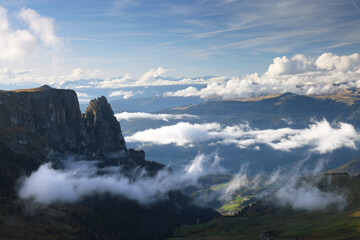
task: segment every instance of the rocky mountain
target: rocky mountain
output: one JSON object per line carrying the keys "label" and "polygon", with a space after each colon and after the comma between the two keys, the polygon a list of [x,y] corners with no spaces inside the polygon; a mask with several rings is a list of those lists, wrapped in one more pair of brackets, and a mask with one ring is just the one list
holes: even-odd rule
{"label": "rocky mountain", "polygon": [[163,200],[144,206],[124,196],[116,196],[109,194],[91,194],[81,201],[71,204],[54,204],[50,206],[44,206],[36,210],[32,204],[18,199],[17,190],[21,177],[28,176],[46,162],[52,162],[55,168],[62,168],[62,159],[68,155],[77,156],[82,160],[97,160],[98,169],[111,166],[121,167],[124,176],[128,176],[138,171],[147,172],[149,176],[154,175],[165,166],[158,163],[145,160],[145,152],[127,149],[119,123],[116,119],[110,105],[104,96],[91,101],[84,114],[81,113],[76,93],[72,90],[53,89],[47,86],[33,89],[24,89],[12,91],[0,91],[0,203],[3,207],[0,211],[0,238],[5,239],[16,237],[21,239],[162,239],[172,234],[173,230],[181,224],[187,224],[206,221],[218,215],[215,211],[195,205],[191,199],[185,196],[178,191],[169,192]]}
{"label": "rocky mountain", "polygon": [[88,156],[104,156],[107,154],[118,154],[126,156],[126,148],[119,124],[113,114],[112,110],[105,97],[92,100],[84,115],[81,114],[76,93],[71,90],[52,89],[46,85],[36,89],[30,89],[11,91],[1,91],[0,96],[1,128],[13,133],[7,138],[10,147],[16,147],[20,149],[25,148],[27,144],[31,144],[32,137],[38,137],[41,143],[47,148],[43,150],[47,153],[55,152],[64,153],[84,154]]}

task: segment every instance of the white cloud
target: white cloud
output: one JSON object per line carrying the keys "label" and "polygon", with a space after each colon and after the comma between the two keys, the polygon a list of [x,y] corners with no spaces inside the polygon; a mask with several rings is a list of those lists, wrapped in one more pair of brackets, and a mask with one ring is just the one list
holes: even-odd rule
{"label": "white cloud", "polygon": [[[172,190],[177,190],[187,186],[197,184],[197,180],[201,177],[208,174],[222,173],[224,170],[218,165],[219,161],[219,157],[215,154],[207,155],[199,154],[196,158],[187,165],[182,170],[172,173],[166,170],[159,171],[155,177],[145,177],[143,172],[138,175],[134,173],[129,173],[132,177],[121,175],[121,167],[117,166],[99,169],[95,166],[95,162],[87,161],[65,161],[65,169],[53,169],[49,164],[42,165],[37,171],[33,172],[30,176],[23,179],[19,192],[19,198],[32,200],[38,203],[45,204],[50,204],[56,202],[75,202],[83,197],[98,193],[98,194],[109,193],[123,196],[129,199],[137,201],[142,204],[150,204],[158,200],[166,198],[166,193]],[[97,173],[101,170],[101,174]]]}
{"label": "white cloud", "polygon": [[0,6],[0,60],[6,61],[9,60],[13,61],[14,60],[21,60],[33,51],[33,49],[37,42],[37,40],[33,34],[27,30],[15,30],[11,29],[9,24],[7,10]]}
{"label": "white cloud", "polygon": [[53,19],[39,15],[35,10],[28,8],[22,8],[18,16],[27,24],[28,24],[30,30],[42,40],[45,45],[52,48],[56,48],[60,46],[60,41],[56,35],[55,36],[54,23]]}
{"label": "white cloud", "polygon": [[165,69],[161,67],[160,67],[156,69],[152,69],[147,72],[140,77],[139,82],[143,82],[144,83],[154,81],[157,77],[161,76],[170,71],[169,69]]}
{"label": "white cloud", "polygon": [[178,146],[192,146],[192,144],[205,141],[211,138],[210,131],[216,131],[221,129],[220,124],[216,123],[196,124],[192,124],[185,122],[181,122],[174,125],[168,126],[164,126],[160,128],[154,129],[150,129],[136,133],[131,136],[126,137],[126,142],[147,142],[161,145],[168,144],[174,144]]}
{"label": "white cloud", "polygon": [[150,143],[162,145],[169,144],[174,144],[178,146],[193,146],[198,143],[202,142],[213,141],[209,144],[214,144],[214,140],[218,144],[231,145],[235,145],[240,148],[248,148],[252,147],[256,148],[260,144],[265,144],[276,150],[285,151],[289,151],[298,148],[307,148],[311,151],[323,154],[331,152],[344,147],[352,149],[357,149],[357,145],[360,141],[360,133],[356,131],[352,125],[344,123],[340,123],[336,126],[332,126],[325,120],[317,122],[304,129],[297,129],[285,128],[275,129],[255,130],[251,129],[249,125],[243,124],[223,127],[217,123],[193,124],[181,122],[174,125],[141,131],[126,137],[126,141],[131,142],[135,142]]}
{"label": "white cloud", "polygon": [[121,112],[123,113],[114,114],[118,121],[123,120],[129,121],[135,119],[144,119],[161,120],[167,122],[170,120],[178,120],[186,118],[199,118],[198,116],[187,114],[154,114],[142,112],[136,112],[132,113],[126,112]]}
{"label": "white cloud", "polygon": [[314,66],[313,61],[312,59],[307,59],[304,55],[300,54],[298,54],[294,56],[289,60],[285,55],[281,58],[278,57],[274,59],[272,65],[271,63],[268,69],[268,74],[273,75],[290,75],[307,72],[314,70]]}
{"label": "white cloud", "polygon": [[316,66],[320,69],[331,70],[335,70],[339,71],[344,72],[350,71],[355,69],[359,69],[360,63],[360,57],[358,53],[347,56],[338,56],[331,53],[323,53],[316,61]]}
{"label": "white cloud", "polygon": [[142,91],[132,92],[134,91],[130,91],[118,90],[120,91],[115,91],[110,93],[109,96],[110,97],[123,96],[124,99],[127,99],[135,95],[142,94],[144,93]]}
{"label": "white cloud", "polygon": [[338,56],[331,53],[325,53],[316,58],[307,58],[301,54],[296,55],[289,59],[285,56],[281,58],[275,58],[273,62],[262,76],[256,73],[247,75],[241,78],[228,78],[222,82],[208,83],[206,87],[199,89],[191,87],[173,92],[168,92],[164,94],[167,96],[181,96],[185,97],[196,96],[203,98],[215,97],[230,98],[236,98],[260,96],[290,92],[298,94],[316,94],[333,93],[343,90],[347,88],[360,87],[360,59],[359,54],[354,54],[347,56]]}
{"label": "white cloud", "polygon": [[87,93],[83,93],[77,92],[76,93],[79,98],[90,98],[90,97]]}
{"label": "white cloud", "polygon": [[90,102],[91,98],[91,96],[90,96],[86,93],[76,92],[76,93],[78,97],[79,102]]}
{"label": "white cloud", "polygon": [[223,192],[221,199],[228,201],[232,199],[235,193],[240,192],[243,190],[251,190],[257,197],[266,201],[271,202],[277,206],[285,207],[286,206],[293,208],[295,210],[322,210],[327,208],[330,206],[335,206],[339,209],[343,209],[346,204],[346,194],[342,191],[338,191],[333,188],[325,190],[319,188],[319,181],[323,180],[322,176],[319,178],[319,172],[324,170],[323,169],[324,164],[322,159],[319,160],[316,167],[312,170],[304,167],[304,163],[309,159],[302,160],[290,169],[279,169],[269,176],[261,175],[260,174],[254,177],[247,176],[246,171],[242,168],[232,179]]}
{"label": "white cloud", "polygon": [[323,191],[317,187],[314,183],[310,182],[300,181],[300,184],[297,178],[297,181],[291,180],[286,184],[278,189],[277,190],[274,195],[278,205],[286,206],[290,206],[296,210],[303,210],[301,209],[310,210],[321,210],[326,208],[331,205],[336,205],[339,209],[343,208],[346,202],[346,197],[342,194],[334,192],[328,191]]}
{"label": "white cloud", "polygon": [[197,88],[191,86],[187,88],[182,90],[177,91],[172,93],[173,92],[167,92],[163,95],[166,96],[171,96],[175,97],[177,96],[184,97],[188,97],[197,96],[199,91],[198,90]]}

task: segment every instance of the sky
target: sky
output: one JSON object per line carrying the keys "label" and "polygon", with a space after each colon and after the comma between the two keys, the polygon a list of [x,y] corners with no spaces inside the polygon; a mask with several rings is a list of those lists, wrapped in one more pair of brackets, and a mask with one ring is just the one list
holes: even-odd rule
{"label": "sky", "polygon": [[[188,85],[175,91],[160,93],[169,96],[196,96],[201,98],[212,97],[215,93],[222,92],[221,97],[243,97],[276,93],[275,89],[303,93],[332,92],[323,82],[323,77],[340,79],[347,82],[357,81],[360,67],[359,55],[360,37],[360,0],[354,0],[250,0],[106,0],[98,1],[90,0],[0,0],[0,83],[0,87],[7,90],[16,87],[39,85],[47,83],[56,87],[75,87],[83,98],[92,97],[84,89],[94,88],[115,90],[105,92],[108,97],[121,97],[125,99],[144,94],[144,89],[129,90],[128,87],[141,86]],[[298,91],[292,87],[285,87],[283,76],[305,74],[310,75],[319,74],[319,70],[323,76],[309,81],[322,83],[314,89]],[[244,82],[272,82],[277,81],[276,86],[266,90],[249,88]],[[235,77],[239,83],[235,88],[244,88],[245,92],[228,92],[228,84]],[[342,73],[348,74],[352,71],[351,76],[338,76]],[[320,60],[329,60],[321,65]]]}

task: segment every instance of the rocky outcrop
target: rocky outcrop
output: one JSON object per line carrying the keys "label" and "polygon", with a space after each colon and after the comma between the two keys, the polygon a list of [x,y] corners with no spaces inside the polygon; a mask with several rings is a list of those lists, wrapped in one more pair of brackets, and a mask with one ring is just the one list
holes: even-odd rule
{"label": "rocky outcrop", "polygon": [[93,154],[97,155],[101,154],[107,157],[122,156],[126,156],[126,148],[125,141],[120,128],[120,124],[115,117],[110,105],[104,96],[96,99],[91,100],[90,103],[83,116],[83,119],[86,131],[85,134],[85,146],[84,153],[89,154]]}
{"label": "rocky outcrop", "polygon": [[45,85],[39,88],[10,91],[0,91],[0,142],[4,143],[17,153],[28,154],[35,154],[39,155],[38,157],[48,158],[69,153],[83,155],[90,159],[101,159],[108,162],[125,163],[135,166],[136,165],[128,153],[119,123],[115,117],[110,105],[104,97],[91,100],[90,104],[84,115],[80,110],[76,92],[72,90],[55,89]]}
{"label": "rocky outcrop", "polygon": [[33,147],[35,141],[39,143],[36,149],[41,151],[45,154],[52,151],[63,152],[70,152],[79,153],[81,149],[85,146],[84,138],[85,130],[76,94],[73,90],[61,90],[53,89],[47,86],[40,87],[42,88],[11,91],[0,91],[0,119],[1,133],[8,133],[7,137],[3,136],[1,140],[7,142],[10,148],[18,152],[28,153],[29,145]]}

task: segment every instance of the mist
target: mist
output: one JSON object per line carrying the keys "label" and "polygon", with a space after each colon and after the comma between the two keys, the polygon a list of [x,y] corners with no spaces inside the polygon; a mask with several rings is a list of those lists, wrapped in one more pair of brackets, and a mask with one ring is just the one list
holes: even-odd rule
{"label": "mist", "polygon": [[181,170],[171,173],[166,169],[161,170],[153,177],[146,176],[145,171],[132,171],[130,178],[121,173],[121,166],[115,166],[99,169],[96,165],[97,161],[75,161],[71,158],[63,161],[64,165],[64,169],[55,169],[48,163],[41,165],[38,170],[34,172],[28,177],[24,177],[21,181],[19,192],[20,199],[29,200],[38,203],[47,205],[54,203],[70,203],[75,202],[87,196],[106,193],[125,197],[143,204],[150,204],[166,198],[169,191],[181,189],[188,186],[197,185],[200,177],[210,174],[218,174],[226,172],[220,165],[221,159],[216,153],[208,155],[199,154],[188,164],[183,166]]}
{"label": "mist", "polygon": [[[227,200],[231,199],[234,193],[245,189],[255,192],[256,197],[266,202],[270,202],[276,206],[283,207],[290,207],[295,210],[323,210],[331,206],[335,207],[340,211],[346,206],[347,200],[346,190],[337,189],[331,185],[331,179],[326,177],[321,173],[329,160],[323,159],[318,160],[315,167],[311,169],[304,165],[310,158],[310,156],[298,162],[295,166],[290,169],[280,168],[269,175],[259,174],[254,177],[250,177],[246,174],[246,170],[242,169],[232,179],[227,187],[223,191],[222,200]],[[328,187],[322,188],[318,187],[321,182]]]}

